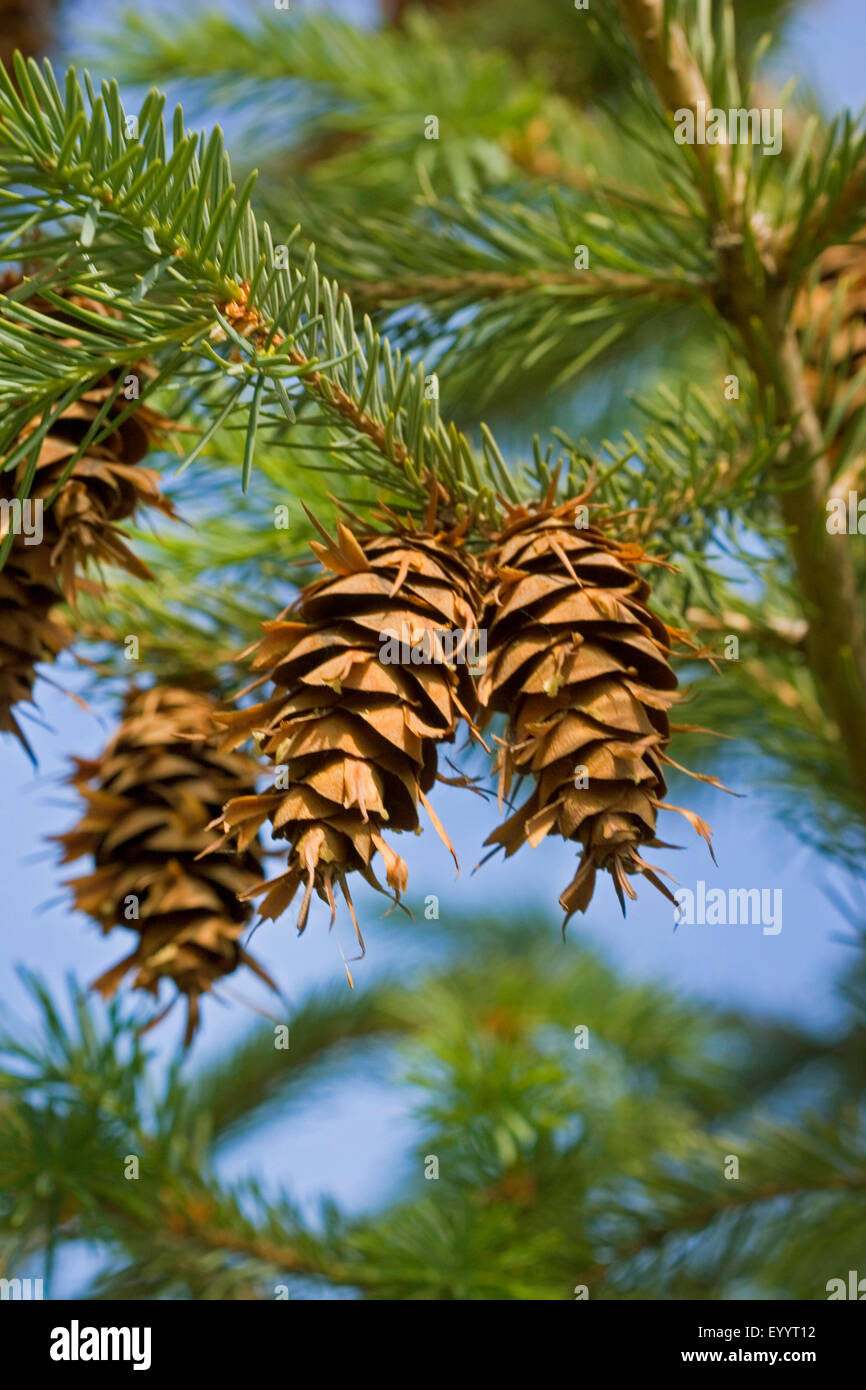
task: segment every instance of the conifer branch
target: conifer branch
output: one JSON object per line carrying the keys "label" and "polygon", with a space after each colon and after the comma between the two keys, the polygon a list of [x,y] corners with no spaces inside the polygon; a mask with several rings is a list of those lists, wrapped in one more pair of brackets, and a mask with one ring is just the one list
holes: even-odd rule
{"label": "conifer branch", "polygon": [[[746,248],[755,235],[744,226],[743,185],[733,183],[727,143],[697,145],[694,150],[705,171],[717,176],[701,182],[708,213],[717,224],[716,238],[725,272],[725,289],[716,303],[720,313],[734,326],[757,381],[778,393],[780,417],[792,425],[791,449],[779,451],[778,482],[779,505],[790,532],[790,547],[809,620],[809,657],[832,718],[852,763],[853,777],[866,801],[866,626],[851,547],[835,544],[825,528],[826,504],[834,475],[820,423],[808,389],[796,335],[790,321],[792,290],[777,267],[775,238],[766,239],[758,265]],[[624,20],[665,111],[709,109],[715,104],[682,26],[667,15],[664,0],[619,0]],[[850,189],[844,188],[838,203],[844,216]]]}
{"label": "conifer branch", "polygon": [[601,295],[624,299],[646,295],[649,289],[664,302],[679,303],[692,301],[700,295],[700,288],[679,280],[653,280],[650,285],[645,277],[607,272],[575,274],[549,271],[530,272],[520,275],[478,270],[450,275],[417,275],[385,280],[360,281],[347,287],[356,306],[371,310],[408,302],[429,302],[458,297],[469,299],[474,303],[507,295],[524,294],[547,287],[566,289],[571,293],[566,297],[596,299]]}
{"label": "conifer branch", "polygon": [[[315,399],[322,412],[315,423],[342,433],[342,465],[380,481],[421,506],[435,476],[455,500],[489,513],[499,481],[489,465],[489,450],[476,456],[465,437],[440,419],[435,394],[427,391],[423,367],[415,366],[366,325],[363,344],[354,328],[351,304],[336,286],[321,278],[311,254],[300,267],[278,262],[268,227],[258,228],[250,206],[252,181],[236,196],[219,129],[200,141],[185,135],[179,112],[174,118],[174,151],[168,156],[160,102],[153,93],[141,113],[138,138],[129,138],[117,88],[106,83],[87,116],[84,94],[72,73],[67,83],[68,106],[76,115],[70,127],[51,68],[19,63],[16,70],[26,97],[19,98],[7,74],[0,75],[0,167],[9,179],[36,191],[18,198],[0,221],[11,244],[36,208],[81,220],[82,232],[43,238],[38,247],[42,263],[55,259],[51,276],[44,271],[3,302],[3,341],[0,347],[0,396],[4,354],[9,365],[5,395],[12,406],[2,434],[8,448],[27,419],[54,407],[74,381],[80,386],[124,365],[145,341],[151,358],[170,350],[200,364],[197,376],[185,369],[196,394],[209,387],[211,411],[217,372],[228,389],[224,414],[235,405],[248,415],[246,458],[252,464],[258,421],[287,430],[295,421],[292,399]],[[28,295],[46,278],[54,292],[73,287],[111,303],[110,323],[99,330],[88,321],[79,344],[58,357],[51,324],[27,309]],[[240,391],[252,388],[255,411],[239,404]],[[166,385],[184,387],[176,365]],[[31,362],[31,381],[22,380],[20,363]],[[6,467],[16,463],[24,444],[7,456]],[[321,447],[333,451],[337,446],[326,437]]]}
{"label": "conifer branch", "polygon": [[[692,53],[685,30],[676,18],[672,18],[667,0],[619,0],[621,12],[628,32],[666,111],[672,113],[684,108],[696,114],[700,104],[706,112],[711,105],[702,70]],[[712,191],[715,178],[719,180],[724,195],[730,196],[730,161],[728,144],[721,142],[715,145],[702,143],[695,146],[696,157],[708,178],[705,188]]]}
{"label": "conifer branch", "polygon": [[686,1233],[710,1229],[713,1223],[734,1213],[761,1207],[765,1204],[782,1199],[790,1199],[793,1203],[826,1194],[858,1193],[866,1189],[866,1170],[843,1173],[829,1170],[823,1178],[805,1184],[797,1182],[765,1182],[751,1189],[733,1190],[726,1188],[718,1198],[678,1212],[658,1223],[608,1257],[579,1274],[575,1283],[590,1288],[613,1275],[623,1266],[645,1254],[657,1251],[670,1240]]}

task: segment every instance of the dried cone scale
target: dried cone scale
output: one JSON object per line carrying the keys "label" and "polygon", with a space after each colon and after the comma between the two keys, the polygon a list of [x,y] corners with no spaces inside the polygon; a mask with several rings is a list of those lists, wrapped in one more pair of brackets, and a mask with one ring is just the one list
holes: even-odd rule
{"label": "dried cone scale", "polygon": [[[267,624],[252,665],[276,686],[273,697],[254,707],[219,716],[227,732],[224,747],[235,748],[253,733],[274,765],[286,767],[286,787],[234,799],[226,807],[219,823],[243,847],[268,819],[275,837],[289,842],[286,872],[252,893],[268,890],[260,909],[263,918],[278,918],[302,889],[298,926],[303,931],[314,891],[336,913],[335,887],[341,888],[360,939],[347,877],[354,871],[383,893],[372,863],[378,851],[384,864],[387,882],[397,903],[407,884],[407,866],[385,840],[383,831],[419,831],[419,803],[425,807],[448,848],[454,853],[426,798],[437,777],[437,743],[453,740],[461,717],[473,718],[475,693],[464,650],[455,650],[455,660],[412,661],[412,655],[438,655],[437,634],[458,631],[471,647],[476,638],[479,601],[474,562],[462,552],[462,533],[435,531],[430,516],[423,531],[383,513],[392,531],[355,533],[341,521],[334,540],[320,527],[324,540],[311,546],[326,572],[304,588],[289,615]],[[398,649],[392,638],[407,640]]]}
{"label": "dried cone scale", "polygon": [[[511,856],[526,842],[535,847],[549,833],[577,842],[581,851],[577,874],[559,898],[567,918],[589,906],[599,870],[610,873],[623,910],[626,896],[637,897],[629,878],[642,874],[673,902],[674,898],[640,850],[663,845],[656,837],[656,819],[667,792],[663,771],[670,734],[668,711],[677,699],[677,681],[670,664],[670,636],[665,626],[646,606],[650,586],[637,573],[638,551],[618,543],[596,526],[577,527],[574,520],[585,518],[584,498],[557,505],[512,509],[487,561],[490,584],[483,621],[488,630],[488,666],[479,684],[479,703],[488,715],[500,711],[510,716],[498,755],[501,798],[507,797],[516,776],[532,777],[532,794],[486,841]],[[682,811],[699,833],[709,840],[709,827],[692,812]]]}
{"label": "dried cone scale", "polygon": [[[42,502],[42,541],[34,545],[23,532],[16,533],[0,576],[0,732],[11,732],[30,750],[15,714],[15,706],[31,700],[37,663],[53,661],[72,641],[73,634],[58,612],[63,599],[73,604],[85,570],[91,561],[117,566],[142,579],[152,578],[149,568],[127,547],[121,525],[142,508],[153,508],[173,517],[173,506],[160,492],[157,472],[140,466],[140,459],[159,444],[166,421],[143,404],[100,442],[88,444],[50,507],[48,503],[85,435],[116,387],[105,379],[71,403],[50,428],[40,446],[35,475],[27,496],[31,524],[36,515],[34,503]],[[28,459],[0,474],[0,500],[12,504],[25,482]],[[121,394],[111,405],[95,436],[130,403]],[[12,524],[14,511],[5,507],[0,515],[0,541]],[[0,291],[7,293],[21,281],[11,274],[0,280]],[[28,305],[58,317],[56,309],[35,298]],[[79,298],[75,301],[95,312],[105,312],[101,305]],[[34,419],[28,433],[39,425]]]}
{"label": "dried cone scale", "polygon": [[[136,948],[93,984],[108,998],[130,971],[135,971],[134,986],[157,996],[161,980],[166,979],[189,1001],[185,1043],[190,1043],[198,1022],[200,996],[243,964],[249,966],[273,988],[271,980],[239,944],[252,913],[237,897],[261,876],[261,847],[252,839],[239,855],[223,850],[204,859],[196,857],[214,838],[205,828],[228,797],[253,789],[259,766],[245,755],[218,751],[213,742],[215,702],[207,695],[184,689],[159,686],[128,694],[117,733],[100,756],[91,760],[78,759],[69,781],[86,801],[86,811],[73,830],[57,838],[64,847],[63,863],[92,855],[94,871],[66,882],[74,890],[75,906],[97,921],[105,934],[119,926],[138,932]],[[138,917],[130,916],[130,904],[137,904]]]}
{"label": "dried cone scale", "polygon": [[0,574],[0,732],[14,734],[32,759],[33,754],[15,713],[17,705],[31,702],[39,663],[51,663],[71,643],[73,635],[67,624],[54,614],[59,595],[54,584],[40,582],[38,565],[24,547],[15,543]]}
{"label": "dried cone scale", "polygon": [[817,283],[802,292],[797,302],[795,318],[801,330],[809,326],[811,343],[807,364],[807,379],[812,396],[823,416],[838,402],[843,405],[837,434],[842,434],[866,404],[866,381],[851,391],[851,386],[857,376],[866,371],[866,242],[861,240],[850,244],[829,247],[819,259]]}

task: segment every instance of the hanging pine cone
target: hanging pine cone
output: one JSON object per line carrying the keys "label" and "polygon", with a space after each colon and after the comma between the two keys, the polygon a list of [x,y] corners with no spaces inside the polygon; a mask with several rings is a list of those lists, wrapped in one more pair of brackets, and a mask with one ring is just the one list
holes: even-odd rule
{"label": "hanging pine cone", "polygon": [[311,546],[328,573],[305,586],[289,616],[267,624],[252,665],[276,686],[276,693],[262,704],[218,717],[228,732],[223,747],[235,748],[253,733],[272,762],[285,770],[285,788],[233,799],[218,822],[243,848],[268,819],[276,837],[289,842],[288,867],[281,876],[246,895],[268,890],[260,910],[263,918],[278,918],[304,886],[297,927],[305,929],[313,891],[336,912],[334,885],[340,885],[361,940],[346,876],[354,871],[382,892],[371,863],[378,850],[396,903],[406,888],[407,866],[382,837],[384,829],[418,832],[420,801],[453,855],[453,849],[426,798],[437,776],[436,744],[453,740],[461,715],[471,719],[476,698],[469,663],[476,649],[478,600],[474,561],[461,551],[462,532],[433,532],[431,516],[422,532],[384,512],[392,533],[354,533],[340,521],[335,541],[320,527],[324,541]]}
{"label": "hanging pine cone", "polygon": [[[149,569],[126,544],[120,526],[144,506],[174,517],[173,505],[160,493],[157,472],[138,466],[145,454],[157,445],[168,422],[143,404],[101,442],[89,444],[49,508],[48,502],[87,431],[113,392],[113,383],[104,380],[70,404],[43,439],[23,518],[33,528],[39,503],[42,508],[42,540],[35,544],[19,529],[0,575],[0,731],[13,733],[33,756],[13,711],[16,704],[31,700],[38,662],[50,662],[73,641],[73,634],[54,609],[64,598],[72,604],[90,561],[118,566],[140,579],[153,579]],[[15,503],[27,472],[27,460],[0,474],[0,502]],[[74,320],[36,297],[29,305],[74,326]],[[130,404],[122,395],[108,407],[107,421],[116,417]],[[13,510],[0,512],[0,542],[13,523]],[[8,293],[21,280],[10,273],[0,283],[0,291]],[[98,303],[74,296],[76,304],[106,314]],[[38,427],[35,419],[25,434]]]}
{"label": "hanging pine cone", "polygon": [[135,950],[98,979],[93,986],[109,998],[130,970],[136,972],[133,986],[157,996],[161,980],[168,979],[189,1002],[185,1043],[189,1045],[198,1023],[200,996],[242,964],[250,967],[273,988],[269,977],[238,943],[253,913],[237,896],[261,877],[261,846],[251,837],[240,854],[220,851],[202,861],[197,855],[213,841],[205,827],[229,797],[253,789],[259,766],[247,756],[217,751],[213,741],[215,703],[209,696],[184,689],[157,687],[128,693],[119,730],[99,758],[78,760],[69,781],[86,801],[86,811],[74,829],[57,838],[64,848],[63,863],[91,854],[95,868],[90,874],[66,882],[74,891],[76,907],[91,916],[106,933],[121,925],[139,933]]}
{"label": "hanging pine cone", "polygon": [[[598,527],[574,525],[584,498],[554,506],[549,499],[539,509],[512,508],[487,562],[489,585],[483,620],[488,630],[488,665],[478,687],[479,703],[489,715],[497,711],[510,716],[498,756],[501,800],[508,796],[514,776],[530,775],[535,783],[530,796],[486,841],[512,855],[526,842],[535,847],[550,832],[582,846],[577,874],[559,898],[567,918],[589,906],[599,869],[610,873],[623,911],[625,896],[636,898],[629,876],[643,874],[672,902],[675,898],[640,854],[641,847],[663,845],[656,837],[656,817],[667,791],[663,771],[670,734],[667,712],[677,699],[677,681],[670,664],[670,638],[667,628],[646,606],[650,586],[637,574],[638,550],[618,543]],[[692,812],[682,811],[699,833],[709,840],[709,827]]]}
{"label": "hanging pine cone", "polygon": [[[798,297],[795,318],[800,330],[810,329],[810,345],[806,374],[814,402],[823,418],[866,365],[866,245],[862,240],[849,245],[831,246],[819,259],[817,281]],[[837,433],[841,435],[866,403],[866,385],[862,384],[846,401]]]}

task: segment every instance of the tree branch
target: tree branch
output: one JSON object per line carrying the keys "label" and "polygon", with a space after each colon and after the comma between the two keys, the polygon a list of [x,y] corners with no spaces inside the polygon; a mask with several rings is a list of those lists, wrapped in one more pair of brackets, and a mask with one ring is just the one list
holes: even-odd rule
{"label": "tree branch", "polygon": [[695,1229],[705,1230],[708,1223],[728,1213],[783,1197],[797,1199],[827,1192],[854,1192],[866,1188],[866,1170],[852,1174],[833,1174],[824,1184],[808,1187],[786,1183],[767,1183],[752,1191],[742,1194],[726,1190],[725,1201],[707,1203],[688,1209],[625,1246],[606,1261],[599,1262],[578,1276],[574,1283],[589,1286],[603,1278],[616,1266],[645,1252],[655,1250],[670,1237]]}
{"label": "tree branch", "polygon": [[511,294],[523,294],[547,287],[570,289],[576,298],[614,295],[623,298],[640,298],[650,292],[672,302],[689,302],[699,296],[702,288],[683,279],[664,281],[628,273],[552,272],[530,271],[518,275],[489,271],[469,271],[452,275],[412,275],[388,280],[353,282],[345,288],[358,308],[373,309],[391,304],[464,296],[476,301],[499,298]]}
{"label": "tree branch", "polygon": [[803,620],[769,616],[763,623],[756,623],[745,614],[734,610],[727,610],[717,615],[697,607],[690,607],[686,613],[686,620],[691,626],[703,631],[719,633],[732,633],[750,638],[763,647],[769,645],[789,652],[803,649],[808,633],[808,624]]}
{"label": "tree branch", "polygon": [[[697,113],[699,103],[703,103],[705,112],[712,105],[701,70],[692,54],[683,28],[673,20],[665,27],[665,0],[619,0],[625,26],[666,111],[672,113],[685,108]],[[695,154],[706,175],[705,194],[713,189],[716,176],[724,191],[729,192],[730,176],[730,156],[727,144],[709,145],[705,143],[694,145]],[[713,205],[713,211],[719,211],[718,205]]]}
{"label": "tree branch", "polygon": [[[743,210],[732,189],[727,145],[694,146],[703,168],[720,176],[704,180],[703,194],[708,211],[717,221],[716,242],[724,272],[716,309],[734,326],[756,379],[777,393],[780,418],[792,424],[791,446],[781,451],[777,473],[779,507],[790,532],[790,548],[809,626],[808,660],[852,767],[852,775],[866,810],[866,622],[858,594],[853,552],[826,531],[826,502],[831,490],[833,471],[806,382],[804,367],[791,319],[792,289],[777,266],[776,247],[764,236],[764,265],[760,283],[744,252]],[[624,21],[664,107],[669,110],[714,105],[682,27],[671,22],[664,45],[663,0],[619,0]],[[786,472],[806,475],[792,487],[787,484]],[[768,360],[766,348],[768,341],[775,356]],[[724,194],[721,204],[715,196],[719,186]]]}

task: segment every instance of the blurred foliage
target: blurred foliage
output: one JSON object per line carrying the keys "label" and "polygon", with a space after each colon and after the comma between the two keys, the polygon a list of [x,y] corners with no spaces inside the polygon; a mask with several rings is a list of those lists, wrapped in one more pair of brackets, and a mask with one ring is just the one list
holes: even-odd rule
{"label": "blurred foliage", "polygon": [[[405,27],[417,9],[435,14],[445,39],[455,47],[503,48],[528,72],[541,74],[553,88],[577,103],[587,103],[622,92],[625,76],[621,66],[612,60],[610,49],[585,21],[591,17],[592,4],[582,7],[553,0],[537,0],[529,7],[516,0],[419,0],[383,0],[382,11],[392,22]],[[781,38],[786,20],[795,8],[795,0],[735,0],[733,9],[742,50],[747,54],[766,32]]]}
{"label": "blurred foliage", "polygon": [[[75,989],[60,1011],[37,981],[30,981],[43,1023],[11,1028],[0,1042],[0,1270],[25,1276],[68,1243],[86,1239],[99,1249],[102,1264],[88,1297],[273,1298],[281,1284],[302,1300],[340,1287],[371,1299],[571,1299],[582,1284],[593,1298],[824,1298],[826,1281],[858,1263],[865,1225],[863,1000],[849,1003],[841,1036],[828,1040],[785,1026],[689,1006],[657,987],[628,985],[583,946],[554,946],[552,925],[515,918],[455,920],[444,930],[458,953],[450,965],[429,968],[408,984],[382,983],[360,994],[313,992],[292,1013],[289,1049],[277,1048],[273,1026],[258,1027],[225,1057],[190,1075],[149,1062],[132,1020],[115,1007],[101,1020]],[[411,1152],[388,1157],[396,1178],[390,1199],[376,1215],[350,1219],[328,1202],[312,1223],[274,1183],[221,1181],[216,1174],[222,1147],[273,1119],[298,1123],[309,1095],[370,1070],[410,1085],[418,1137]],[[139,1180],[121,1179],[129,1154],[140,1158]],[[740,1161],[737,1181],[725,1175],[732,1154]]]}

